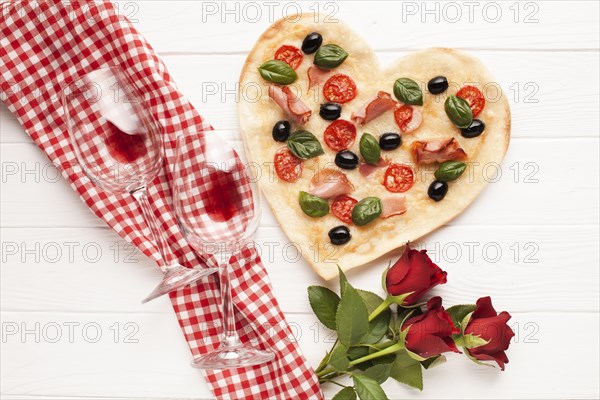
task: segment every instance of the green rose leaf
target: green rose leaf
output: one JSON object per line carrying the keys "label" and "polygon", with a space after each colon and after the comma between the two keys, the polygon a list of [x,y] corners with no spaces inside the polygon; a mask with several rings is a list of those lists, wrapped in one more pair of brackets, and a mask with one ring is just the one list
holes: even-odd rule
{"label": "green rose leaf", "polygon": [[340,268],[338,264],[339,283],[340,287],[340,291],[342,298],[344,295],[347,284],[348,286],[349,284],[345,275],[341,268]]}
{"label": "green rose leaf", "polygon": [[364,374],[369,377],[381,384],[387,380],[390,376],[391,369],[392,363],[384,363],[382,364],[377,364],[370,367],[365,370]]}
{"label": "green rose leaf", "polygon": [[287,85],[295,82],[298,77],[296,72],[286,63],[282,61],[278,60],[270,60],[261,65],[258,69],[260,74],[266,80],[278,84],[283,85]]}
{"label": "green rose leaf", "polygon": [[454,95],[450,95],[445,102],[445,110],[447,115],[453,124],[459,128],[466,128],[470,126],[473,120],[472,110],[469,105],[465,100]]}
{"label": "green rose leaf", "polygon": [[352,377],[354,383],[355,389],[358,394],[359,399],[364,400],[388,400],[387,396],[377,381],[365,375],[355,374]]}
{"label": "green rose leaf", "polygon": [[329,365],[331,366],[336,370],[342,372],[347,370],[349,366],[349,361],[347,357],[347,347],[341,343],[337,343],[333,350],[329,359]]}
{"label": "green rose leaf", "polygon": [[413,80],[409,78],[400,78],[395,81],[393,90],[396,98],[403,103],[408,104],[420,106],[424,105],[423,104],[423,97],[421,89],[417,83]]}
{"label": "green rose leaf", "polygon": [[410,357],[406,351],[402,351],[398,353],[394,362],[391,366],[390,377],[402,383],[423,391],[423,380],[421,364],[417,361]]}
{"label": "green rose leaf", "polygon": [[458,161],[448,161],[441,164],[435,172],[435,178],[439,181],[447,182],[456,180],[462,175],[465,170],[467,166],[465,163]]}
{"label": "green rose leaf", "polygon": [[336,327],[339,342],[348,347],[359,344],[361,340],[368,332],[368,314],[367,309],[362,299],[356,290],[348,282],[338,308],[336,316]]}
{"label": "green rose leaf", "polygon": [[422,366],[426,369],[430,369],[441,364],[445,363],[447,360],[445,356],[443,355],[439,355],[437,356],[428,358],[427,360],[421,362]]}
{"label": "green rose leaf", "polygon": [[307,290],[308,292],[309,302],[313,311],[321,323],[328,328],[334,330],[336,329],[335,317],[340,300],[339,296],[334,292],[327,288],[319,286],[310,286]]}
{"label": "green rose leaf", "polygon": [[313,61],[315,65],[322,69],[327,70],[333,69],[341,65],[348,56],[348,53],[341,47],[335,44],[328,44],[320,47],[316,53]]}
{"label": "green rose leaf", "polygon": [[300,130],[293,133],[287,140],[287,145],[290,151],[297,157],[303,159],[309,159],[324,154],[323,149],[318,139],[310,132],[302,130]]}
{"label": "green rose leaf", "polygon": [[382,205],[380,199],[376,197],[367,197],[358,202],[354,207],[352,213],[352,219],[354,223],[358,226],[363,226],[368,224],[376,219],[381,215],[382,211]]}
{"label": "green rose leaf", "polygon": [[365,346],[356,346],[348,349],[347,355],[350,360],[355,360],[363,357],[368,355],[369,353],[369,347]]}
{"label": "green rose leaf", "polygon": [[[388,309],[380,314],[369,323],[369,327],[367,335],[363,339],[363,344],[374,344],[380,341],[387,331],[390,320],[392,315],[391,310]],[[357,290],[365,303],[369,315],[384,301],[381,297],[374,293],[358,289]]]}
{"label": "green rose leaf", "polygon": [[455,305],[445,310],[449,313],[453,323],[457,329],[461,329],[461,324],[463,320],[466,316],[474,311],[476,306],[473,304],[463,304],[459,305]]}
{"label": "green rose leaf", "polygon": [[315,218],[321,217],[329,213],[329,205],[328,201],[319,197],[315,196],[303,191],[300,191],[299,198],[299,204],[304,213],[309,216]]}
{"label": "green rose leaf", "polygon": [[367,163],[372,165],[376,165],[380,161],[381,155],[381,151],[378,140],[372,135],[368,133],[363,133],[360,140],[359,145],[359,149],[362,156]]}
{"label": "green rose leaf", "polygon": [[345,387],[332,398],[332,400],[356,400],[356,393],[353,387]]}

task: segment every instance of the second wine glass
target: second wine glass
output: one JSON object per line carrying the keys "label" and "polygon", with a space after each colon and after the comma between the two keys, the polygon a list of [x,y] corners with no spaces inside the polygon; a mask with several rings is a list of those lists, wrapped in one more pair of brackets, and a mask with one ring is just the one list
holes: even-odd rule
{"label": "second wine glass", "polygon": [[232,298],[229,264],[231,257],[239,253],[252,239],[260,221],[260,194],[256,185],[249,176],[247,166],[241,155],[221,139],[223,132],[212,131],[205,133],[193,133],[182,136],[178,139],[173,184],[173,198],[177,217],[181,226],[193,248],[201,254],[214,256],[219,265],[220,287],[222,299],[222,317],[223,328],[219,348],[194,360],[192,366],[202,369],[217,369],[241,367],[261,364],[274,359],[273,351],[259,349],[248,343],[242,343],[235,328],[234,308]]}

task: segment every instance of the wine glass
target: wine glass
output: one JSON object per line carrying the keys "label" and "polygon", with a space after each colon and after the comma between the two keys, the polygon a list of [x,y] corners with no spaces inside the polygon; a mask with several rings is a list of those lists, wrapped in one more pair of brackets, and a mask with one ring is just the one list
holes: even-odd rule
{"label": "wine glass", "polygon": [[250,366],[264,363],[273,359],[275,355],[272,351],[259,349],[248,343],[242,343],[236,331],[233,304],[231,292],[231,280],[228,266],[231,256],[239,252],[250,243],[259,223],[260,215],[260,194],[255,184],[249,176],[242,156],[220,138],[224,133],[214,131],[205,133],[191,133],[178,138],[173,184],[173,197],[177,218],[190,244],[198,253],[214,256],[219,266],[223,327],[219,346],[216,350],[196,358],[192,363],[194,367],[202,369],[220,369]]}
{"label": "wine glass", "polygon": [[160,173],[163,163],[163,154],[161,137],[162,130],[151,114],[141,95],[135,90],[133,84],[118,69],[110,67],[93,71],[72,83],[64,90],[62,99],[69,137],[80,165],[90,180],[105,190],[112,193],[129,193],[135,198],[139,205],[161,255],[160,265],[164,278],[142,302],[142,304],[187,285],[215,272],[214,268],[191,269],[181,265],[166,251],[167,247],[166,239],[160,231],[148,201],[147,194],[147,186]]}

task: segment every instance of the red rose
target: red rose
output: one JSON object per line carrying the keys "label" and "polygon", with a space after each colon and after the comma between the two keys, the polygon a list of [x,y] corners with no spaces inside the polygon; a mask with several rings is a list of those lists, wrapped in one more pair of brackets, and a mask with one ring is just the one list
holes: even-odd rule
{"label": "red rose", "polygon": [[432,357],[440,354],[444,352],[459,352],[459,351],[450,335],[461,333],[453,324],[450,315],[446,312],[442,306],[442,299],[439,297],[433,297],[427,303],[427,312],[421,315],[411,318],[404,323],[402,330],[410,326],[405,342],[406,348],[424,358]]}
{"label": "red rose", "polygon": [[398,261],[386,272],[386,287],[388,294],[395,296],[415,292],[404,300],[403,304],[406,305],[414,304],[418,299],[436,285],[446,283],[447,279],[446,277],[447,273],[431,261],[427,255],[425,250],[418,251],[410,248],[407,243],[405,251]]}
{"label": "red rose", "polygon": [[510,314],[504,311],[498,314],[493,307],[489,296],[478,299],[476,303],[476,307],[468,324],[465,330],[465,334],[471,334],[482,338],[490,342],[486,344],[475,348],[468,349],[469,354],[478,360],[488,360],[495,361],[503,371],[505,364],[509,361],[505,353],[510,344],[510,341],[515,334],[511,328],[507,325],[507,321],[511,318]]}

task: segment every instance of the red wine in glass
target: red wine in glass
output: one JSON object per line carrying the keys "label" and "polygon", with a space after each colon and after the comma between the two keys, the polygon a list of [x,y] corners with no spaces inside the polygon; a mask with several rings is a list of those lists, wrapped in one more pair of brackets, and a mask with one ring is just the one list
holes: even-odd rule
{"label": "red wine in glass", "polygon": [[132,163],[147,154],[146,141],[146,135],[142,133],[138,133],[130,134],[123,131],[111,122],[107,120],[107,137],[105,140],[107,148],[112,157],[118,162],[124,164]]}
{"label": "red wine in glass", "polygon": [[206,212],[211,219],[216,222],[226,222],[237,216],[242,206],[242,198],[233,173],[221,171],[215,171],[212,175],[211,180],[206,191],[201,194],[204,201]]}

